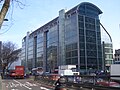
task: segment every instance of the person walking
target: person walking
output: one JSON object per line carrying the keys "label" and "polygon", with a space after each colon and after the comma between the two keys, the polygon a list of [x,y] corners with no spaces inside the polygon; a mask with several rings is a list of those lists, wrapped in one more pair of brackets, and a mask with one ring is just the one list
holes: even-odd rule
{"label": "person walking", "polygon": [[61,76],[55,83],[55,90],[67,90],[65,87],[66,80],[65,77]]}

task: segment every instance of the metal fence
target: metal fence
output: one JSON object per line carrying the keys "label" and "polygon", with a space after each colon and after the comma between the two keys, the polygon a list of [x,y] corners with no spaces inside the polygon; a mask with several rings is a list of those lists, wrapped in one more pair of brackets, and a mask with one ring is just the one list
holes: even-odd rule
{"label": "metal fence", "polygon": [[[90,89],[101,90],[120,90],[120,79],[119,81],[120,76],[116,76],[100,75],[101,76],[96,75],[98,76],[94,75],[89,76],[91,75],[77,75],[75,76],[64,76],[66,80],[66,88],[70,88],[70,89],[72,88],[74,90],[78,90],[82,88]],[[40,83],[41,83],[53,86],[57,79],[54,80],[51,75],[44,75],[40,76],[35,76],[35,80],[36,80]],[[110,79],[114,77],[118,79]]]}

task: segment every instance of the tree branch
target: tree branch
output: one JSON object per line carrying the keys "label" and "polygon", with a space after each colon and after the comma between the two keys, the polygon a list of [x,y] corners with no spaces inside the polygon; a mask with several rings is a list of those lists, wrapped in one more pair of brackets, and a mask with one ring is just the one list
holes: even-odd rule
{"label": "tree branch", "polygon": [[1,27],[5,17],[8,10],[10,6],[10,0],[5,0],[0,13],[0,30],[1,28]]}
{"label": "tree branch", "polygon": [[19,7],[19,8],[23,9],[24,8],[20,6],[22,5],[23,6],[27,6],[18,0],[14,0],[16,3],[17,1],[17,3]]}

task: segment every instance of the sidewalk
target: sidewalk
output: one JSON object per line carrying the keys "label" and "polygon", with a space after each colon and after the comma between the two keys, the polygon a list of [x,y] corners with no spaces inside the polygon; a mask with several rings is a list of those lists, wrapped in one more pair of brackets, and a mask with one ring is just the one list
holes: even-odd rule
{"label": "sidewalk", "polygon": [[1,74],[0,77],[0,90],[2,90],[2,83]]}

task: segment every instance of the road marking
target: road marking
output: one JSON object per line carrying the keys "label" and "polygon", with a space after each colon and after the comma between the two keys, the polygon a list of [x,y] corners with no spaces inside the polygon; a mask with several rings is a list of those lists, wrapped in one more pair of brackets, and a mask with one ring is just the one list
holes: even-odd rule
{"label": "road marking", "polygon": [[21,88],[23,86],[28,89],[30,90],[33,89],[29,87],[16,80],[12,80],[20,84]]}
{"label": "road marking", "polygon": [[13,83],[9,83],[10,87],[13,87]]}
{"label": "road marking", "polygon": [[47,90],[51,90],[44,87],[40,87],[40,89]]}
{"label": "road marking", "polygon": [[30,86],[38,86],[38,85],[30,83],[31,82],[26,82],[25,85]]}
{"label": "road marking", "polygon": [[12,82],[10,82],[9,85],[11,87],[15,87],[19,86],[19,84],[15,84]]}
{"label": "road marking", "polygon": [[33,86],[30,82],[26,82],[25,85],[29,86]]}
{"label": "road marking", "polygon": [[19,90],[17,89],[10,89],[13,90]]}

